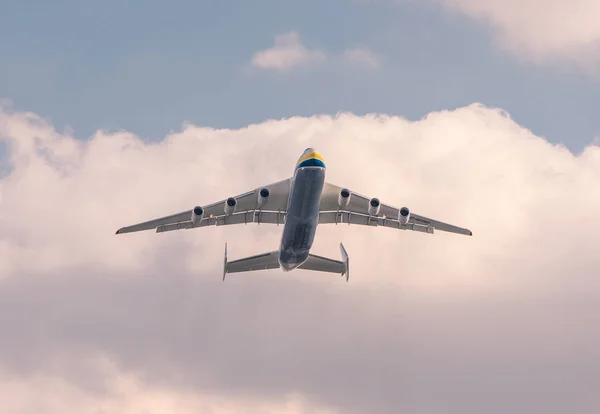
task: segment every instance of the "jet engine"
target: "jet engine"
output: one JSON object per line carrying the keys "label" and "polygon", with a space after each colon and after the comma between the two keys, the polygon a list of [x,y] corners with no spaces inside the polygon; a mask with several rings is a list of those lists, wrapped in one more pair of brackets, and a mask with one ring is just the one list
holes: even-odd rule
{"label": "jet engine", "polygon": [[402,207],[399,211],[399,219],[398,217],[399,222],[403,225],[406,225],[408,222],[410,218],[410,212],[409,208],[405,207]]}
{"label": "jet engine", "polygon": [[224,208],[224,211],[226,215],[230,215],[234,213],[237,205],[237,200],[233,197],[231,197],[226,200]]}
{"label": "jet engine", "polygon": [[259,191],[258,198],[258,204],[259,208],[261,208],[265,205],[267,201],[269,196],[270,196],[270,192],[268,188],[263,188]]}
{"label": "jet engine", "polygon": [[343,209],[344,208],[348,205],[351,198],[351,192],[347,189],[342,189],[339,194],[338,199],[338,203],[339,207]]}
{"label": "jet engine", "polygon": [[200,206],[197,206],[192,209],[191,220],[194,225],[198,225],[200,223],[203,218],[204,213],[204,209]]}
{"label": "jet engine", "polygon": [[368,213],[372,216],[377,216],[380,210],[380,203],[379,199],[375,198],[371,198],[369,202]]}

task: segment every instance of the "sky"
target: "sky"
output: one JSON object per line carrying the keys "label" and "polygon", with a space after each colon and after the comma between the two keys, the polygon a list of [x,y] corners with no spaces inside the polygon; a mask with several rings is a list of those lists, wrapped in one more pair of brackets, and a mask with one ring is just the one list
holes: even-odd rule
{"label": "sky", "polygon": [[[0,410],[7,413],[162,414],[446,413],[596,413],[600,410],[599,258],[596,247],[600,244],[600,153],[593,111],[598,102],[600,7],[592,1],[553,2],[553,9],[540,0],[478,2],[474,0],[289,2],[220,3],[86,2],[14,2],[0,5],[0,143],[3,147],[0,184]],[[326,161],[327,181],[416,213],[473,230],[473,238],[436,231],[434,235],[358,226],[318,226],[313,253],[338,259],[342,241],[352,262],[351,281],[324,273],[267,271],[221,277],[225,242],[230,260],[277,249],[281,234],[280,226],[227,226],[156,234],[152,231],[115,236],[117,228],[208,204],[290,176],[301,152],[308,147],[317,148]]]}
{"label": "sky", "polygon": [[[59,129],[72,128],[77,138],[86,139],[98,129],[131,131],[148,140],[157,140],[186,122],[218,128],[237,128],[271,119],[348,111],[358,114],[389,113],[417,120],[431,111],[461,107],[476,102],[508,111],[517,121],[535,133],[578,152],[600,135],[596,111],[600,101],[597,65],[599,30],[596,22],[599,12],[595,0],[555,1],[552,9],[542,0],[509,1],[451,0],[317,0],[296,1],[288,0],[228,1],[224,2],[177,0],[167,3],[154,0],[125,2],[110,0],[102,2],[63,0],[55,2],[4,0],[0,12],[0,97],[10,99],[17,109],[35,112],[50,119]],[[288,68],[252,65],[254,54],[273,47],[276,37],[290,35],[307,51]]]}

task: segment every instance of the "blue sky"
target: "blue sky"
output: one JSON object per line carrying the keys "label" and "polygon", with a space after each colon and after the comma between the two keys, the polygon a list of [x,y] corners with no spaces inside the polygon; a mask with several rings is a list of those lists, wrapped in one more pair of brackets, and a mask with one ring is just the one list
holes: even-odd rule
{"label": "blue sky", "polygon": [[[416,119],[431,111],[466,105],[476,101],[508,110],[517,122],[554,142],[564,143],[575,153],[600,134],[597,110],[600,105],[600,86],[593,74],[565,65],[532,63],[495,46],[491,26],[427,1],[417,2],[326,0],[284,1],[280,0],[244,1],[103,1],[4,1],[0,10],[0,97],[10,99],[17,110],[29,110],[49,118],[60,129],[70,125],[78,137],[85,138],[96,130],[124,128],[150,140],[159,139],[171,130],[179,130],[184,120],[205,126],[236,128],[268,119],[344,111],[357,113],[382,112]],[[295,30],[306,49],[318,49],[329,56],[326,61],[282,71],[252,67],[250,61],[255,53],[273,46],[275,36]],[[381,59],[378,68],[358,67],[337,59],[346,49],[358,46],[367,48]]]}

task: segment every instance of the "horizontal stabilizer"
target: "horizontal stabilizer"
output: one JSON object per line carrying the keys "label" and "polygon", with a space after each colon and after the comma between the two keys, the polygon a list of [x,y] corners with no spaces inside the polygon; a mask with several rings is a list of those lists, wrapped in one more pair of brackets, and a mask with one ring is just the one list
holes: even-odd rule
{"label": "horizontal stabilizer", "polygon": [[346,281],[348,281],[349,276],[348,257],[342,244],[339,245],[342,253],[342,261],[340,261],[316,255],[310,254],[308,258],[298,269],[333,273],[337,273],[342,276],[346,275]]}
{"label": "horizontal stabilizer", "polygon": [[[223,278],[224,281],[226,273],[235,273],[262,270],[276,269],[280,267],[279,260],[279,251],[274,251],[244,258],[229,262],[227,259],[227,243],[225,247]],[[297,268],[299,269],[332,273],[336,273],[342,276],[346,275],[346,281],[348,281],[349,275],[349,262],[347,254],[342,244],[340,244],[342,256],[342,261],[327,258],[320,256],[309,254],[308,259],[301,265]]]}
{"label": "horizontal stabilizer", "polygon": [[227,248],[226,246],[225,253],[223,281],[227,273],[235,273],[261,270],[276,269],[280,267],[278,259],[278,251],[274,251],[257,255],[228,262],[227,259]]}

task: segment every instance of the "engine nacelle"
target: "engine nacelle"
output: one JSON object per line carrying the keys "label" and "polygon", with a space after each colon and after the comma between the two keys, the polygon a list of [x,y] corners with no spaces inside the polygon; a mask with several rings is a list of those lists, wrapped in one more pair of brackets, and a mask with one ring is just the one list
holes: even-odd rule
{"label": "engine nacelle", "polygon": [[377,216],[380,210],[380,203],[379,199],[375,198],[371,198],[369,202],[368,213],[372,216]]}
{"label": "engine nacelle", "polygon": [[226,215],[230,215],[234,213],[237,205],[237,200],[233,197],[231,197],[226,200],[224,208],[224,211]]}
{"label": "engine nacelle", "polygon": [[267,202],[270,195],[270,192],[268,188],[263,188],[259,191],[258,198],[258,204],[259,208],[262,208],[266,203]]}
{"label": "engine nacelle", "polygon": [[204,213],[204,209],[200,206],[197,206],[192,209],[191,220],[194,225],[196,225],[200,223],[203,218]]}
{"label": "engine nacelle", "polygon": [[342,189],[339,194],[338,199],[338,204],[340,208],[344,208],[348,205],[351,198],[351,192],[347,189]]}
{"label": "engine nacelle", "polygon": [[406,207],[402,207],[399,211],[399,215],[398,219],[399,221],[402,225],[406,225],[408,222],[410,218],[410,212],[409,208]]}

